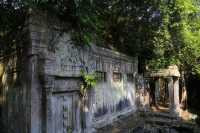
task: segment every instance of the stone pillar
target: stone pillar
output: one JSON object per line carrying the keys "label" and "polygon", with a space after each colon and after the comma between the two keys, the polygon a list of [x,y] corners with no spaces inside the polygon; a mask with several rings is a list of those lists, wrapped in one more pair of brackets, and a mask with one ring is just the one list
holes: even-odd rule
{"label": "stone pillar", "polygon": [[168,79],[168,87],[169,97],[169,101],[170,103],[169,104],[170,112],[174,112],[174,88],[173,79],[174,78],[170,77]]}
{"label": "stone pillar", "polygon": [[46,116],[43,118],[47,118],[45,120],[45,133],[53,133],[54,129],[53,131],[53,122],[52,115],[53,117],[53,112],[52,108],[54,108],[52,102],[52,91],[54,87],[54,81],[55,79],[53,77],[47,76],[42,77],[44,78],[44,87],[46,95],[44,100],[46,100],[45,103],[46,101],[45,105],[46,103],[45,107],[46,105],[45,110],[46,108],[45,113]]}
{"label": "stone pillar", "polygon": [[160,78],[158,78],[155,82],[155,104],[157,105],[159,101],[160,97],[160,93],[159,95],[160,91]]}
{"label": "stone pillar", "polygon": [[36,133],[36,132],[40,133],[42,129],[42,88],[40,82],[39,76],[38,61],[39,60],[37,55],[31,55],[33,56],[29,56],[28,67],[28,74],[27,74],[29,79],[27,79],[28,85],[29,83],[28,87],[30,90],[30,106],[31,114],[30,113],[31,122],[30,120],[31,126],[30,133]]}
{"label": "stone pillar", "polygon": [[179,79],[180,78],[176,77],[174,79],[174,102],[175,110],[178,115],[179,112],[179,106],[180,108],[179,103]]}

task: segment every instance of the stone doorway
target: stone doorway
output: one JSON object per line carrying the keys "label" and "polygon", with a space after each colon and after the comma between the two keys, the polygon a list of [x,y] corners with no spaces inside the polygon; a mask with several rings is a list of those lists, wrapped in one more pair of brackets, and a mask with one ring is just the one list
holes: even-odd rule
{"label": "stone doorway", "polygon": [[166,69],[162,69],[148,73],[147,72],[145,76],[150,80],[150,104],[152,109],[159,112],[167,112],[174,113],[178,115],[179,113],[179,80],[180,74],[177,67],[175,66],[170,66]]}
{"label": "stone doorway", "polygon": [[53,92],[53,93],[49,100],[47,109],[47,123],[49,127],[47,132],[50,133],[65,133],[80,132],[80,114],[78,104],[79,95],[75,92]]}
{"label": "stone doorway", "polygon": [[[169,112],[170,103],[169,96],[168,84],[167,79],[161,78],[163,79],[154,79],[150,81],[150,106],[153,111],[162,112]],[[159,80],[159,82],[155,82],[157,81]]]}
{"label": "stone doorway", "polygon": [[158,94],[157,98],[158,96],[157,101],[157,109],[158,107],[159,111],[168,112],[169,110],[170,103],[169,96],[168,84],[167,79],[163,79],[165,78],[161,79],[160,80],[159,87],[160,85],[159,89],[157,93],[158,93],[157,96]]}

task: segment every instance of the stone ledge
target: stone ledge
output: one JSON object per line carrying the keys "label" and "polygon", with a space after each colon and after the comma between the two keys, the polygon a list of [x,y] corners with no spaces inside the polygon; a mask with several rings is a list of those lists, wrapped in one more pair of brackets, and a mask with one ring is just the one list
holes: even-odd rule
{"label": "stone ledge", "polygon": [[150,72],[147,72],[145,75],[145,77],[180,77],[180,73],[177,66],[173,65],[175,66],[169,66],[168,68],[164,69],[155,70]]}

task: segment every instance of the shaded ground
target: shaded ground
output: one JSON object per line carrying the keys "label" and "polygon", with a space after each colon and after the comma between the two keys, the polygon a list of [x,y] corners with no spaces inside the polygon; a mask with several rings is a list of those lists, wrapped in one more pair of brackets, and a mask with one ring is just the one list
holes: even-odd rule
{"label": "shaded ground", "polygon": [[139,117],[136,117],[136,115],[132,114],[128,116],[119,118],[119,121],[114,122],[108,126],[97,129],[97,133],[200,133],[200,131],[197,127],[195,123],[191,122],[182,121],[181,119],[174,116],[168,113],[161,113],[155,112],[157,113],[145,112],[139,112]]}

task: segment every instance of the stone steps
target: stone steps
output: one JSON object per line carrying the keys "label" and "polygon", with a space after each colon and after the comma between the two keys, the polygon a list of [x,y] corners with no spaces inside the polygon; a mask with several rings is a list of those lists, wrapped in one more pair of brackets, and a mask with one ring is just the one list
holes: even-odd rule
{"label": "stone steps", "polygon": [[177,117],[167,114],[155,113],[156,114],[152,113],[147,113],[144,118],[145,119],[145,123],[148,124],[160,126],[170,126],[170,125],[178,123],[179,121]]}
{"label": "stone steps", "polygon": [[155,112],[140,112],[140,114],[146,117],[155,117],[159,118],[157,117],[168,119],[179,119],[177,116],[169,113],[165,113]]}
{"label": "stone steps", "polygon": [[143,118],[144,116],[145,122],[144,131],[146,130],[147,133],[166,133],[200,133],[200,130],[196,130],[197,126],[196,127],[196,123],[192,122],[186,122],[182,120],[178,117],[169,113],[159,113],[145,112]]}
{"label": "stone steps", "polygon": [[182,121],[181,119],[176,116],[169,113],[146,112],[139,112],[138,114],[134,113],[127,116],[118,117],[118,120],[114,122],[110,125],[108,125],[99,129],[98,128],[96,133],[200,133],[200,129],[198,129],[195,123]]}

